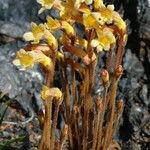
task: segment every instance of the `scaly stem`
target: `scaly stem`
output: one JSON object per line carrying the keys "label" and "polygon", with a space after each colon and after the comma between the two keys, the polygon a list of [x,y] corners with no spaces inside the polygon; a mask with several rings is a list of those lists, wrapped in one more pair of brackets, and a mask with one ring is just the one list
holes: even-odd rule
{"label": "scaly stem", "polygon": [[85,79],[83,84],[84,90],[84,99],[83,101],[84,105],[84,109],[83,124],[83,144],[82,142],[83,146],[83,150],[87,150],[87,146],[88,140],[87,142],[88,138],[88,123],[89,109],[90,105],[89,107],[89,100],[88,102],[89,98],[89,79],[90,81],[89,76],[89,68],[87,67],[85,71]]}
{"label": "scaly stem", "polygon": [[97,148],[95,149],[100,150],[102,138],[102,134],[103,126],[104,117],[106,108],[106,101],[107,103],[106,99],[107,97],[107,93],[108,87],[104,87],[104,92],[103,97],[102,101],[103,99],[102,104],[102,112],[98,115],[101,115],[99,117],[101,118],[99,123],[98,132],[97,147]]}
{"label": "scaly stem", "polygon": [[92,150],[95,150],[96,148],[97,140],[98,130],[100,119],[101,110],[100,112],[99,110],[98,113],[96,117],[95,126],[94,130],[93,141]]}
{"label": "scaly stem", "polygon": [[51,128],[51,117],[52,103],[52,98],[51,98],[45,102],[45,115],[44,126],[43,130],[42,139],[40,145],[39,150],[50,150],[50,142]]}
{"label": "scaly stem", "polygon": [[109,73],[111,68],[112,62],[112,48],[111,48],[108,53],[108,55],[106,61],[106,69]]}
{"label": "scaly stem", "polygon": [[[41,142],[39,146],[39,150],[48,150],[52,149],[50,147],[51,129],[51,124],[52,108],[52,99],[54,98],[50,97],[47,101],[46,100],[44,104],[45,108],[44,124],[44,125],[42,137]],[[53,59],[53,68],[49,68],[52,70],[46,72],[46,86],[51,87],[52,87],[53,83],[54,72],[56,59],[55,56],[55,51],[53,51],[53,55],[51,56],[53,56],[52,61]]]}
{"label": "scaly stem", "polygon": [[115,102],[117,87],[117,83],[118,83],[114,75],[112,82],[111,92],[110,105],[111,109],[109,122],[107,127],[104,139],[104,144],[103,142],[102,150],[106,150],[110,143],[111,143],[111,139],[110,134],[111,136],[114,121],[115,107]]}
{"label": "scaly stem", "polygon": [[[54,117],[52,125],[51,134],[51,149],[53,150],[54,149],[55,141],[55,132],[57,124],[57,121],[59,109],[59,104],[55,104]],[[57,103],[57,102],[56,101],[56,103]]]}

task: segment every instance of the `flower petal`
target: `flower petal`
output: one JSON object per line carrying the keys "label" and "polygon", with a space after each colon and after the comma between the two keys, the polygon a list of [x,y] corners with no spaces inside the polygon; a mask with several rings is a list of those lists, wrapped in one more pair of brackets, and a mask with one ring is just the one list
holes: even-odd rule
{"label": "flower petal", "polygon": [[23,38],[27,41],[33,41],[34,39],[33,33],[31,32],[26,32],[23,36]]}
{"label": "flower petal", "polygon": [[27,69],[33,67],[34,63],[34,58],[31,52],[27,52],[23,49],[22,49],[18,51],[16,55],[16,58],[13,62],[14,64],[18,66],[18,65],[22,65],[23,67],[23,68]]}

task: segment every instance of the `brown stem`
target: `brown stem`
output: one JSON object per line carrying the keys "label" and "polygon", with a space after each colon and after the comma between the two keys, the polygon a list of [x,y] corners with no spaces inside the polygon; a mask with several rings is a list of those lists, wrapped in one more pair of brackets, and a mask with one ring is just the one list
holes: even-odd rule
{"label": "brown stem", "polygon": [[112,80],[112,84],[110,96],[110,106],[111,110],[110,113],[110,117],[106,130],[105,134],[104,141],[103,145],[102,150],[106,150],[110,144],[112,139],[113,133],[112,135],[113,131],[114,118],[115,114],[115,103],[117,88],[118,82],[120,77],[116,77],[115,72],[117,68],[120,64],[121,63],[124,51],[124,43],[123,39],[124,35],[120,35],[119,39],[118,40],[118,45],[117,52],[115,58],[114,74]]}
{"label": "brown stem", "polygon": [[[41,142],[39,146],[39,150],[48,150],[52,149],[50,147],[51,129],[51,124],[52,108],[52,100],[53,98],[51,97],[47,100],[46,100],[44,104],[45,108],[44,126],[42,136]],[[53,69],[52,67],[50,71],[46,71],[46,86],[51,87],[52,87],[53,83],[54,72],[55,66],[55,62],[56,60],[55,55],[55,51],[52,52],[54,53],[52,58],[53,62]]]}
{"label": "brown stem", "polygon": [[93,141],[92,150],[95,150],[96,148],[97,138],[98,132],[98,128],[100,120],[100,112],[98,112],[97,117],[95,123],[94,133],[93,137]]}
{"label": "brown stem", "polygon": [[76,82],[75,75],[75,71],[72,67],[72,82],[71,87],[72,93],[71,91],[73,100],[73,106],[77,104],[77,100],[76,89]]}
{"label": "brown stem", "polygon": [[121,36],[118,40],[118,47],[117,52],[115,58],[115,70],[116,68],[116,67],[120,65],[121,63],[124,52],[124,45],[123,36],[125,35],[119,35]]}
{"label": "brown stem", "polygon": [[50,100],[45,101],[45,115],[44,126],[43,131],[42,138],[39,148],[39,150],[50,150],[50,142],[51,128],[51,117],[52,103],[52,98],[48,99]]}
{"label": "brown stem", "polygon": [[114,121],[115,107],[115,102],[117,87],[118,82],[117,81],[114,75],[112,82],[111,92],[110,103],[110,107],[111,109],[110,114],[110,118],[107,126],[105,135],[104,140],[103,147],[102,145],[102,150],[106,150],[108,145],[111,143],[111,139],[110,134],[111,136]]}
{"label": "brown stem", "polygon": [[67,125],[69,123],[70,117],[70,99],[69,86],[67,76],[67,72],[66,71],[67,67],[65,64],[64,73],[63,71],[64,75],[63,74],[64,78],[64,85],[63,83],[65,90],[65,96],[64,94],[65,99],[64,100],[66,109],[66,113]]}
{"label": "brown stem", "polygon": [[73,145],[72,134],[71,126],[70,113],[70,99],[69,86],[67,76],[67,70],[66,72],[67,68],[67,65],[64,61],[63,65],[62,72],[63,81],[62,79],[64,91],[64,96],[65,110],[65,114],[66,122],[68,125],[68,135],[71,149],[73,149]]}
{"label": "brown stem", "polygon": [[93,141],[92,150],[95,150],[96,148],[97,141],[98,137],[97,138],[98,134],[98,129],[100,121],[100,119],[102,111],[103,106],[102,105],[102,99],[99,100],[98,98],[97,103],[97,109],[98,113],[95,118],[96,118],[95,121],[94,133],[93,137]]}
{"label": "brown stem", "polygon": [[83,146],[83,150],[87,150],[87,146],[88,140],[87,142],[88,138],[88,123],[89,109],[89,101],[90,103],[89,99],[89,95],[90,97],[89,92],[89,83],[90,79],[89,74],[89,69],[87,66],[85,73],[85,79],[83,84],[85,85],[83,85],[84,89],[84,99],[83,101],[84,105],[84,109],[83,124],[83,144],[82,142]]}
{"label": "brown stem", "polygon": [[73,133],[71,127],[71,122],[68,126],[68,133],[70,145],[71,150],[73,150],[73,134],[72,136]]}
{"label": "brown stem", "polygon": [[81,140],[80,135],[79,122],[80,108],[76,105],[74,105],[73,112],[72,117],[73,115],[73,122],[75,130],[75,137],[74,138],[76,139],[78,146],[77,145],[78,150],[81,150]]}
{"label": "brown stem", "polygon": [[122,113],[124,108],[124,104],[123,100],[119,100],[117,103],[117,111],[115,115],[115,120],[114,127],[112,135],[116,134],[118,125],[119,125],[119,122],[121,115],[122,117]]}
{"label": "brown stem", "polygon": [[102,113],[100,113],[100,119],[101,117],[98,129],[98,135],[97,144],[97,148],[95,149],[100,150],[102,139],[102,135],[103,125],[104,117],[106,108],[106,104],[107,100],[106,102],[107,94],[108,87],[104,87],[104,91],[102,105]]}
{"label": "brown stem", "polygon": [[112,63],[111,65],[112,61],[112,48],[111,48],[108,53],[107,59],[106,62],[106,69],[109,73],[110,71],[110,70]]}
{"label": "brown stem", "polygon": [[55,132],[57,124],[57,120],[58,116],[59,108],[60,105],[56,102],[55,104],[54,117],[52,125],[51,134],[51,149],[53,150],[54,149],[55,141]]}
{"label": "brown stem", "polygon": [[68,125],[65,124],[61,134],[60,141],[60,149],[58,150],[63,150],[63,146],[65,143],[68,137]]}

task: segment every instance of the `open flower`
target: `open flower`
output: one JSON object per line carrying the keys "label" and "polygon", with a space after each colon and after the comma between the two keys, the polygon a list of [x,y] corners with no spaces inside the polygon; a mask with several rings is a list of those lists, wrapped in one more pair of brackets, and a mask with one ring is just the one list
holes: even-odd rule
{"label": "open flower", "polygon": [[[32,32],[28,32],[23,35],[24,39],[27,41],[34,41],[31,43],[36,44],[38,44],[41,39],[43,39],[47,40],[47,42],[49,45],[50,46],[55,49],[57,49],[58,45],[57,41],[55,37],[50,31],[51,30],[46,29],[45,25],[42,24],[38,25],[34,23],[31,23],[31,26]],[[52,28],[53,26],[53,29],[57,28],[58,26],[57,27],[55,26],[57,23],[55,25],[54,21],[54,19],[52,24],[52,21],[50,26],[50,23],[47,24],[48,28],[51,26]],[[52,18],[49,17],[48,19],[49,21],[50,22],[49,18],[50,19],[52,20]]]}
{"label": "open flower", "polygon": [[32,22],[31,24],[31,28],[32,32],[26,32],[23,36],[23,38],[27,41],[33,41],[33,43],[39,43],[40,39],[42,39],[42,38],[44,34],[45,28],[43,24],[37,25],[37,24]]}
{"label": "open flower", "polygon": [[98,11],[94,12],[84,12],[83,17],[83,23],[87,29],[93,28],[97,29],[100,26],[104,25],[105,23],[109,24],[112,23],[113,19],[113,9],[114,9],[113,5],[108,5],[106,9],[106,7],[101,7]]}
{"label": "open flower", "polygon": [[39,11],[38,13],[41,14],[44,10],[49,9],[51,9],[54,5],[55,8],[60,9],[62,8],[61,3],[61,1],[59,0],[37,0],[37,1],[42,7]]}
{"label": "open flower", "polygon": [[106,7],[102,7],[97,11],[101,14],[101,18],[100,19],[104,22],[108,24],[112,23],[113,19],[114,5],[109,5]]}
{"label": "open flower", "polygon": [[34,57],[33,52],[27,52],[23,49],[22,49],[16,53],[16,58],[13,62],[14,65],[19,66],[23,66],[23,68],[28,69],[28,68],[32,68],[34,64]]}
{"label": "open flower", "polygon": [[82,18],[82,16],[77,7],[75,3],[77,2],[74,0],[67,0],[64,2],[62,2],[63,9],[60,10],[60,15],[62,20],[67,20],[69,22],[74,23],[76,21],[77,22],[81,22]]}
{"label": "open flower", "polygon": [[107,51],[108,50],[110,49],[111,44],[115,44],[116,40],[115,37],[111,31],[112,30],[107,29],[109,28],[103,28],[105,29],[101,29],[97,30],[97,36],[98,38],[92,40],[91,42],[91,46],[97,49],[97,52],[104,50],[103,49]]}
{"label": "open flower", "polygon": [[28,69],[33,67],[34,63],[38,63],[42,65],[46,70],[51,70],[53,67],[53,63],[51,59],[47,56],[41,52],[39,51],[26,51],[23,49],[22,49],[18,51],[16,55],[16,59],[13,62],[14,65],[18,66],[22,66],[24,69]]}
{"label": "open flower", "polygon": [[[99,24],[94,14],[92,13],[84,13],[83,16],[83,23],[84,25],[87,29],[96,28],[100,25]],[[97,15],[98,15],[98,14],[97,13]],[[100,14],[99,13],[99,15],[100,15]]]}
{"label": "open flower", "polygon": [[95,3],[101,2],[100,3],[101,4],[96,4],[100,6],[98,8],[97,11],[93,12],[88,11],[84,11],[84,8],[83,10],[84,14],[83,12],[83,23],[87,29],[95,28],[96,29],[100,27],[98,26],[102,26],[106,24],[110,24],[114,22],[114,23],[118,28],[124,32],[125,32],[126,28],[126,24],[125,23],[119,14],[115,11],[114,10],[114,5],[109,5],[106,7],[102,2],[103,1],[95,1]]}

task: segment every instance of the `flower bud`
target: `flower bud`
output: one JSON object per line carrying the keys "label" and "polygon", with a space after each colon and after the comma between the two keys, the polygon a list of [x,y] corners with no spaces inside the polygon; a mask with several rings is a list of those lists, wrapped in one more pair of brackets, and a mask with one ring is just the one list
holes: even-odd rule
{"label": "flower bud", "polygon": [[57,88],[53,88],[55,87],[51,88],[47,87],[48,86],[43,86],[41,93],[41,96],[43,100],[47,100],[51,97],[53,97],[57,100],[58,100],[59,103],[61,103],[63,99],[62,98],[62,92]]}
{"label": "flower bud", "polygon": [[107,70],[102,70],[101,74],[100,75],[103,82],[104,87],[105,86],[108,86],[109,82],[109,74]]}
{"label": "flower bud", "polygon": [[116,68],[115,73],[116,78],[120,78],[123,73],[123,67],[120,65]]}

